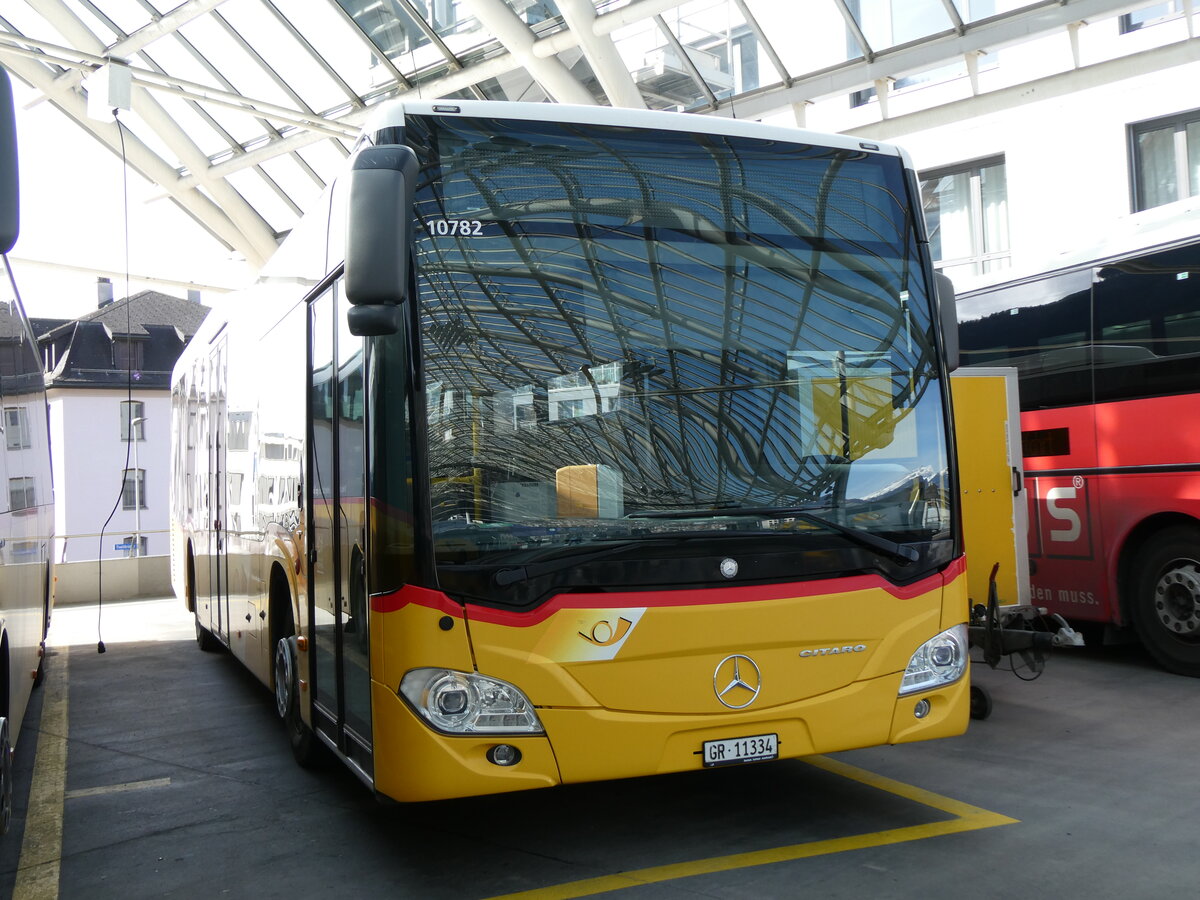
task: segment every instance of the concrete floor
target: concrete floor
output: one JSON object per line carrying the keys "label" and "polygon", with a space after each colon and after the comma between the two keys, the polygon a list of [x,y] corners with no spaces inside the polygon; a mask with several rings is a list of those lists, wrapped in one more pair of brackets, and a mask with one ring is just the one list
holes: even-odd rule
{"label": "concrete floor", "polygon": [[311,773],[294,766],[270,694],[228,656],[197,651],[190,617],[172,600],[108,605],[101,622],[107,653],[97,654],[95,607],[56,610],[48,672],[17,750],[17,793],[13,829],[0,845],[0,896],[8,896],[38,858],[24,836],[45,834],[40,809],[30,819],[27,804],[34,755],[53,739],[39,718],[66,686],[68,733],[56,893],[21,882],[16,898],[311,897],[323,894],[431,898],[619,896],[623,898],[866,897],[1193,897],[1200,874],[1200,827],[1197,823],[1200,682],[1159,671],[1136,647],[1061,651],[1050,658],[1044,676],[1030,684],[978,665],[975,680],[991,690],[994,714],[954,740],[852,752],[810,762],[794,761],[416,806],[380,805],[341,767]]}

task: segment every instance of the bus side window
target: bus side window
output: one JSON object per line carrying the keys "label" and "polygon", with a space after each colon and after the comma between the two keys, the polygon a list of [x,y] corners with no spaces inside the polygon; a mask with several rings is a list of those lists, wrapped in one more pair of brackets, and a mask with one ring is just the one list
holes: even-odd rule
{"label": "bus side window", "polygon": [[1099,269],[1095,286],[1096,356],[1096,400],[1101,401],[1165,395],[1191,391],[1200,343],[1200,315],[1196,311],[1200,294],[1200,252],[1195,247],[1155,254],[1151,254]]}
{"label": "bus side window", "polygon": [[1092,401],[1091,376],[1092,348],[1087,329],[1090,320],[1091,272],[1085,269],[1009,287],[971,299],[976,308],[985,305],[997,311],[959,324],[965,365],[1014,365],[1019,370],[1022,407],[1032,409],[1088,403]]}

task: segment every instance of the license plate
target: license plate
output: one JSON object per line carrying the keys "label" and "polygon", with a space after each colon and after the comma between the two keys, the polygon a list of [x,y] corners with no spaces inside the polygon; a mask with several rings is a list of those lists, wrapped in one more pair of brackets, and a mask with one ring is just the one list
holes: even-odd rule
{"label": "license plate", "polygon": [[778,739],[775,733],[703,742],[702,746],[703,764],[707,767],[778,759]]}

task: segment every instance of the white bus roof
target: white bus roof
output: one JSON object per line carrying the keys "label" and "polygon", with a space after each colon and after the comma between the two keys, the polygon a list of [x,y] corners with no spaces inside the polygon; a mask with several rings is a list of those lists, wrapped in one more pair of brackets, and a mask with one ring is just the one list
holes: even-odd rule
{"label": "white bus roof", "polygon": [[389,101],[376,107],[364,128],[364,133],[370,134],[382,128],[402,126],[405,115],[446,115],[645,128],[783,141],[900,157],[906,166],[912,167],[907,154],[897,146],[845,135],[827,134],[751,121],[686,113],[550,103],[530,103],[499,101],[456,100]]}

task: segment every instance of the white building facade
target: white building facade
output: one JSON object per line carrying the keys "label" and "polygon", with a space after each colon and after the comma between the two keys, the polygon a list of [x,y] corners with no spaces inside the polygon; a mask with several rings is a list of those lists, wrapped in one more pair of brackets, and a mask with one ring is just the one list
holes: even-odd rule
{"label": "white building facade", "polygon": [[[961,290],[1052,267],[1057,256],[1097,242],[1136,214],[1152,217],[1191,211],[1200,219],[1200,77],[1200,7],[1178,0],[1164,3],[1131,4],[1032,39],[982,49],[926,70],[879,78],[873,90],[826,98],[762,117],[776,123],[801,120],[805,127],[897,143],[909,152],[921,176],[923,197],[935,260]],[[862,1],[898,29],[906,19],[927,14],[929,3]],[[999,12],[1027,4],[971,1]]]}
{"label": "white building facade", "polygon": [[[125,391],[85,390],[52,387],[48,393],[54,477],[57,496],[55,523],[56,544],[54,558],[57,565],[118,558],[162,556],[170,552],[167,539],[170,435],[170,396],[168,390],[138,391],[130,402]],[[133,439],[127,441],[126,412],[132,401]]]}
{"label": "white building facade", "polygon": [[171,592],[169,576],[168,503],[171,428],[170,375],[175,361],[208,310],[197,302],[148,291],[114,302],[102,297],[100,309],[79,320],[59,323],[40,334],[39,341],[47,371],[47,394],[56,502],[53,556],[59,603],[167,595]]}

